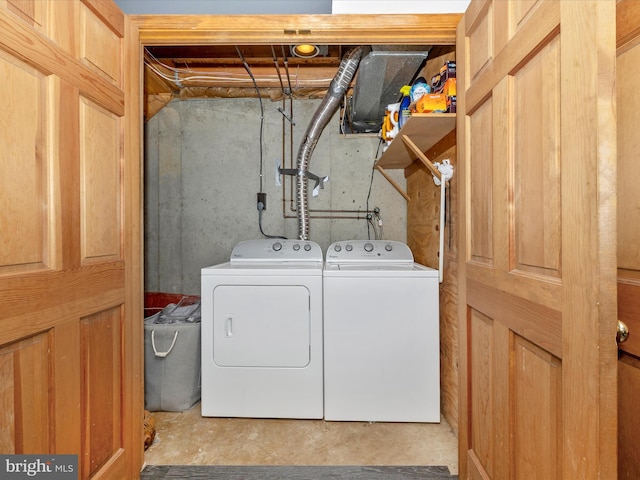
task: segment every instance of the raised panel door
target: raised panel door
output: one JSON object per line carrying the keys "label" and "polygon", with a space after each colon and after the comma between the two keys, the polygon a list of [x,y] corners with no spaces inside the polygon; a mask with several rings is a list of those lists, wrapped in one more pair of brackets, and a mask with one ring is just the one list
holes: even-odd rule
{"label": "raised panel door", "polygon": [[[0,123],[0,297],[2,301],[0,329],[0,451],[10,454],[78,454],[79,478],[137,478],[142,464],[143,436],[141,321],[141,289],[135,269],[139,262],[139,237],[135,235],[138,218],[124,212],[124,204],[134,208],[139,194],[138,154],[129,144],[139,130],[137,122],[128,126],[132,133],[125,134],[125,53],[131,55],[125,43],[125,17],[111,0],[91,1],[12,0],[0,3],[0,73],[5,89],[0,102],[3,113]],[[92,29],[102,32],[99,51],[82,48],[81,26],[90,37]],[[96,58],[105,51],[109,62]]]}
{"label": "raised panel door", "polygon": [[461,478],[481,479],[615,478],[616,377],[615,216],[615,103],[615,1],[566,2],[561,0],[513,1],[472,1],[458,29],[457,55],[458,77],[458,140],[461,186],[460,205],[459,316],[461,389],[459,430]]}

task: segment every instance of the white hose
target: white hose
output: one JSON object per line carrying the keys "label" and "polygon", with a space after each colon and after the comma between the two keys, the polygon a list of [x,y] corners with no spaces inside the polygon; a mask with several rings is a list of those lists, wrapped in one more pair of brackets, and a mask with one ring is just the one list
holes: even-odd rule
{"label": "white hose", "polygon": [[443,283],[443,276],[444,254],[444,237],[445,205],[445,201],[446,181],[441,181],[440,209],[440,219],[439,226],[440,224],[439,259],[439,283]]}
{"label": "white hose", "polygon": [[446,203],[445,198],[446,184],[453,175],[454,168],[450,163],[449,159],[444,159],[441,165],[438,161],[433,164],[441,174],[441,178],[437,178],[434,174],[433,178],[436,185],[440,185],[441,189],[440,202],[440,215],[439,228],[440,232],[439,251],[438,258],[439,256],[439,282],[443,283],[444,248],[445,213]]}

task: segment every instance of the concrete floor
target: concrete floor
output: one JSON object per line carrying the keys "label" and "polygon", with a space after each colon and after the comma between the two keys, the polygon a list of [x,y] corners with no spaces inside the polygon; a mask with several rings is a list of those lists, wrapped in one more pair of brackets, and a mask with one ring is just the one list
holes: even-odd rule
{"label": "concrete floor", "polygon": [[457,453],[457,437],[443,418],[440,424],[347,422],[327,422],[319,420],[257,419],[229,418],[202,418],[200,412],[200,403],[187,412],[152,412],[156,425],[156,439],[145,454],[145,462],[149,465],[391,465],[438,465],[447,466],[452,474],[458,474]]}

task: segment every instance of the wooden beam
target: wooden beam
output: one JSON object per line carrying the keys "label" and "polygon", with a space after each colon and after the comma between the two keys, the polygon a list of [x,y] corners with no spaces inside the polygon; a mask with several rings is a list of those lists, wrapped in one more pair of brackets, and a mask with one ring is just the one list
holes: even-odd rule
{"label": "wooden beam", "polygon": [[383,167],[376,165],[376,170],[378,170],[389,183],[404,197],[407,202],[411,202],[411,198],[409,196],[399,184],[385,171]]}
{"label": "wooden beam", "polygon": [[[436,159],[456,145],[456,130],[455,128],[446,135],[430,148],[423,153],[430,159]],[[409,166],[405,170],[405,177],[408,177],[417,171],[425,168],[424,164],[420,161],[416,160]]]}
{"label": "wooden beam", "polygon": [[439,179],[441,179],[441,175],[440,171],[436,168],[430,160],[415,144],[407,135],[402,135],[402,139],[405,145],[411,149],[418,158],[429,170],[433,175]]}
{"label": "wooden beam", "polygon": [[258,45],[298,43],[302,41],[331,45],[391,44],[400,45],[412,44],[425,45],[455,45],[456,29],[462,14],[403,14],[381,15],[366,14],[358,15],[339,14],[335,15],[151,15],[131,16],[131,20],[138,26],[142,45],[178,45],[253,44]]}

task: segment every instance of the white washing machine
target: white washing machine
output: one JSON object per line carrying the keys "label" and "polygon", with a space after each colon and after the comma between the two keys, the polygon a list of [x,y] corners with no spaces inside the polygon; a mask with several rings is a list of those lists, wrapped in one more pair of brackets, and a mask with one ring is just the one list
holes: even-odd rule
{"label": "white washing machine", "polygon": [[266,239],[241,242],[234,248],[229,262],[205,268],[201,270],[202,328],[202,415],[221,417],[298,418],[323,418],[322,287],[323,254],[319,245],[311,241]]}
{"label": "white washing machine", "polygon": [[440,422],[439,311],[439,286],[438,271],[415,263],[409,247],[401,242],[379,240],[375,241],[354,240],[333,243],[325,254],[324,289],[325,420],[346,421],[411,422]]}

